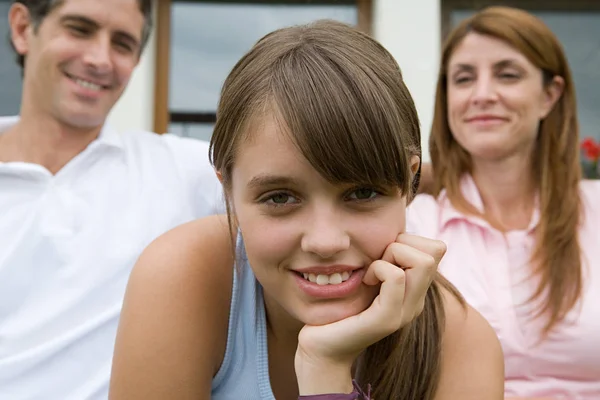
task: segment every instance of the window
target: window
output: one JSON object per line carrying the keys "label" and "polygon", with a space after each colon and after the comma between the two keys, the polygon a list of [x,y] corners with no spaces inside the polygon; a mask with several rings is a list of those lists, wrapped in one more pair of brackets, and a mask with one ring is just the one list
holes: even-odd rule
{"label": "window", "polygon": [[[162,85],[157,81],[155,116],[155,130],[162,133],[166,131],[209,141],[216,118],[215,114],[222,83],[239,58],[263,35],[281,27],[304,23],[323,18],[334,19],[359,26],[368,31],[368,23],[364,19],[371,16],[365,7],[370,7],[370,2],[352,0],[340,1],[191,1],[173,0],[168,9],[163,5],[158,13],[168,13],[170,17],[168,48],[160,48],[167,45],[161,37],[164,33],[165,17],[159,14],[157,79],[162,75]],[[167,94],[166,102],[159,96]],[[161,115],[167,116],[164,121],[159,120]],[[163,78],[168,69],[167,80]],[[163,61],[168,53],[168,62]]]}
{"label": "window", "polygon": [[9,0],[0,0],[0,39],[0,77],[0,116],[13,115],[18,114],[21,100],[21,74],[20,69],[16,63],[15,55],[10,45],[8,17],[8,12],[12,2]]}

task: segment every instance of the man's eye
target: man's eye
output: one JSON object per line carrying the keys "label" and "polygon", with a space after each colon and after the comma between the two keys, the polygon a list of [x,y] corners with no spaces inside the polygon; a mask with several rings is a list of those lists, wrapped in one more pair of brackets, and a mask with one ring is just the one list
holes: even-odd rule
{"label": "man's eye", "polygon": [[81,36],[85,35],[89,33],[89,29],[79,26],[72,25],[68,28],[75,34]]}
{"label": "man's eye", "polygon": [[116,45],[121,49],[124,51],[128,52],[132,52],[133,51],[132,46],[127,43],[123,42],[117,42]]}

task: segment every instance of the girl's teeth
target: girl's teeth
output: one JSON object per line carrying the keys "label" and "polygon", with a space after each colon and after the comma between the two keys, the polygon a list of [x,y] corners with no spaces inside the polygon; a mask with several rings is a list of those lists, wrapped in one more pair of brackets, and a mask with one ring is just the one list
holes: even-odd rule
{"label": "girl's teeth", "polygon": [[328,284],[335,285],[340,284],[345,281],[348,280],[352,273],[347,271],[340,273],[335,273],[330,275],[309,273],[303,273],[304,279],[308,280],[313,283],[323,286]]}
{"label": "girl's teeth", "polygon": [[329,278],[328,283],[334,285],[342,283],[342,278],[341,274],[337,273],[333,273]]}
{"label": "girl's teeth", "polygon": [[317,275],[316,282],[319,285],[325,285],[329,284],[329,278],[327,275],[323,275],[319,274],[321,275]]}

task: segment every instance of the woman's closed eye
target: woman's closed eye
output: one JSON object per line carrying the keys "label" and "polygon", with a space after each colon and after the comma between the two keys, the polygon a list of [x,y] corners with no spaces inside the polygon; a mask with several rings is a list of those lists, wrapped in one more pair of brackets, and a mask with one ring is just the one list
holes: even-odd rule
{"label": "woman's closed eye", "polygon": [[513,72],[502,72],[498,74],[499,79],[503,80],[504,81],[516,81],[520,79],[520,74]]}
{"label": "woman's closed eye", "polygon": [[471,76],[465,75],[461,75],[453,78],[453,83],[458,85],[463,84],[465,84],[473,80],[473,77]]}

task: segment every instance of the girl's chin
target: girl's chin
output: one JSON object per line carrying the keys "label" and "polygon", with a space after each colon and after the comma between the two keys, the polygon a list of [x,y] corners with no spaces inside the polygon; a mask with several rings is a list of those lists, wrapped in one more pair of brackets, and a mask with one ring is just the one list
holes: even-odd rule
{"label": "girl's chin", "polygon": [[361,307],[347,307],[329,305],[325,306],[312,306],[312,309],[304,314],[302,319],[304,324],[308,325],[317,326],[331,324],[356,315],[368,308],[368,305]]}

